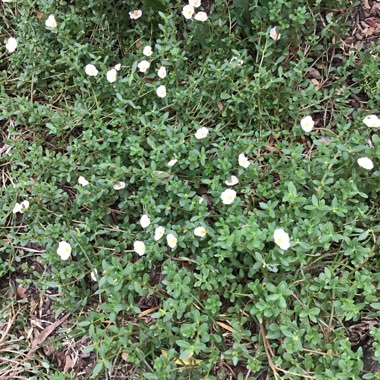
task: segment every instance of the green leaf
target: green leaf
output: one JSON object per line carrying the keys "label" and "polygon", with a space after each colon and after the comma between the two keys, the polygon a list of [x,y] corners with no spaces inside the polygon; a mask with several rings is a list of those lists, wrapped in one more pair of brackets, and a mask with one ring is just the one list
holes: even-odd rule
{"label": "green leaf", "polygon": [[94,368],[92,373],[93,377],[95,377],[102,371],[103,367],[103,362],[101,362],[97,364]]}
{"label": "green leaf", "polygon": [[164,3],[159,0],[145,0],[144,3],[149,7],[153,9],[158,11],[166,13],[165,12],[167,11],[167,7]]}

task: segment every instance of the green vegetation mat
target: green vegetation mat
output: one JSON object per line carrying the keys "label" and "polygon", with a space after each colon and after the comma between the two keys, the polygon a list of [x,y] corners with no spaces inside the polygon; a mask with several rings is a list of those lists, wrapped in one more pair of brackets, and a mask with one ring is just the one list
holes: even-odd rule
{"label": "green vegetation mat", "polygon": [[[347,43],[359,2],[314,0],[214,0],[190,1],[194,6],[179,1],[3,0],[0,4],[0,278],[0,379],[186,379],[223,380],[306,379],[325,380],[380,379],[376,360],[380,358],[379,252],[380,122],[379,46],[370,42]],[[373,367],[366,366],[366,354],[371,356]]]}

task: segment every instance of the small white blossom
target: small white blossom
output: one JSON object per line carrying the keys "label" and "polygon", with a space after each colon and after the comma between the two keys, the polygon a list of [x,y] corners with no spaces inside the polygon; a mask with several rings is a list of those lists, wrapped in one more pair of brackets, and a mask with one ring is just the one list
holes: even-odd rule
{"label": "small white blossom", "polygon": [[144,242],[140,241],[135,241],[134,244],[134,250],[137,254],[141,256],[145,254],[145,246]]}
{"label": "small white blossom", "polygon": [[129,11],[130,18],[133,19],[137,19],[141,17],[142,15],[142,11],[140,10],[135,10],[130,12]]}
{"label": "small white blossom", "polygon": [[195,136],[196,139],[202,139],[207,137],[209,132],[208,128],[204,127],[202,127],[196,131]]}
{"label": "small white blossom", "polygon": [[380,128],[380,118],[376,115],[368,115],[363,119],[363,123],[367,126],[373,128]]}
{"label": "small white blossom", "polygon": [[119,183],[113,185],[113,189],[116,190],[120,190],[124,189],[126,185],[125,182],[120,181]]}
{"label": "small white blossom", "polygon": [[91,271],[91,275],[90,273],[91,279],[95,282],[99,281],[98,280],[98,273],[97,269],[93,269],[95,270]]}
{"label": "small white blossom", "polygon": [[190,5],[186,5],[185,7],[184,5],[182,12],[183,16],[187,19],[191,19],[193,15],[195,10],[194,11],[194,7]]}
{"label": "small white blossom", "polygon": [[152,55],[153,53],[151,46],[145,46],[143,50],[143,55],[147,56],[148,57]]}
{"label": "small white blossom", "polygon": [[235,191],[231,189],[226,189],[221,195],[221,199],[223,203],[228,205],[232,203],[235,200],[236,196],[236,191]]}
{"label": "small white blossom", "polygon": [[7,51],[10,53],[13,53],[16,49],[18,45],[18,43],[16,39],[12,37],[10,37],[7,42],[5,46]]}
{"label": "small white blossom", "polygon": [[14,213],[12,214],[20,213],[24,213],[27,209],[28,211],[29,205],[30,205],[28,200],[25,200],[20,203],[16,203],[12,211]]}
{"label": "small white blossom", "polygon": [[120,64],[116,64],[114,67],[116,71],[120,71],[121,69],[121,64],[119,63]]}
{"label": "small white blossom", "polygon": [[57,23],[54,15],[50,15],[45,22],[45,26],[48,28],[52,29],[56,29],[57,27]]}
{"label": "small white blossom", "polygon": [[138,63],[140,64],[137,65],[140,72],[144,73],[148,70],[150,66],[150,62],[149,62],[145,60],[142,61]]}
{"label": "small white blossom", "polygon": [[61,258],[61,259],[65,261],[66,260],[70,257],[72,249],[70,244],[65,241],[61,241],[58,246],[57,253]]}
{"label": "small white blossom", "polygon": [[85,71],[88,76],[93,76],[93,77],[97,76],[98,72],[98,71],[94,65],[92,64],[87,64],[85,67]]}
{"label": "small white blossom", "polygon": [[176,247],[177,243],[177,239],[174,235],[170,233],[170,234],[167,235],[167,243],[170,248],[174,249]]}
{"label": "small white blossom", "polygon": [[175,165],[178,161],[177,159],[174,159],[170,160],[167,164],[167,166],[171,167]]}
{"label": "small white blossom", "polygon": [[196,13],[194,17],[195,20],[198,21],[203,22],[207,21],[208,17],[206,13],[202,11],[197,13]]}
{"label": "small white blossom", "polygon": [[207,232],[205,228],[203,227],[198,227],[194,229],[194,235],[199,237],[203,237],[206,236]]}
{"label": "small white blossom", "polygon": [[276,229],[274,232],[274,242],[283,250],[287,250],[290,246],[290,242],[289,235],[282,229]]}
{"label": "small white blossom", "polygon": [[367,170],[372,170],[374,168],[374,164],[373,164],[372,160],[367,157],[362,157],[357,160],[358,165]]}
{"label": "small white blossom", "polygon": [[78,179],[78,184],[79,184],[84,187],[88,185],[89,185],[89,183],[86,179],[85,177],[81,176]]}
{"label": "small white blossom", "polygon": [[167,94],[166,89],[167,88],[163,85],[161,85],[157,88],[156,92],[157,96],[161,98],[165,98]]}
{"label": "small white blossom", "polygon": [[309,133],[307,132],[311,132],[313,130],[315,122],[314,121],[311,116],[306,116],[301,120],[300,124],[303,131]]}
{"label": "small white blossom", "polygon": [[195,8],[197,8],[201,6],[201,0],[189,0],[189,5]]}
{"label": "small white blossom", "polygon": [[160,78],[163,79],[166,77],[167,73],[166,68],[163,66],[161,66],[157,73]]}
{"label": "small white blossom", "polygon": [[107,72],[106,77],[108,81],[108,82],[113,83],[116,81],[117,75],[117,70],[114,68],[113,68],[108,71]]}
{"label": "small white blossom", "polygon": [[277,27],[273,27],[270,31],[270,36],[273,40],[277,41],[281,38],[281,34],[277,32]]}
{"label": "small white blossom", "polygon": [[229,180],[226,180],[225,183],[227,186],[233,186],[239,183],[239,181],[237,177],[233,175],[232,175]]}
{"label": "small white blossom", "polygon": [[234,68],[238,66],[240,66],[244,64],[244,61],[240,59],[237,57],[232,57],[230,61],[230,65]]}
{"label": "small white blossom", "polygon": [[155,229],[154,239],[155,241],[159,241],[162,237],[164,235],[165,229],[164,227],[160,226]]}
{"label": "small white blossom", "polygon": [[250,165],[250,163],[248,159],[244,154],[245,153],[241,153],[239,156],[238,161],[239,165],[244,168],[247,169]]}
{"label": "small white blossom", "polygon": [[143,229],[147,228],[150,224],[150,220],[148,216],[149,215],[143,214],[145,215],[142,215],[140,219],[140,223]]}

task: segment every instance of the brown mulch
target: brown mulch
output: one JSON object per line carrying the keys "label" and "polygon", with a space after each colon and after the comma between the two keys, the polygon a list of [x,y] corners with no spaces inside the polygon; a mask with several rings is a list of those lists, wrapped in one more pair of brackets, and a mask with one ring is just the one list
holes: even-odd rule
{"label": "brown mulch", "polygon": [[354,13],[352,19],[352,24],[350,32],[344,42],[345,48],[354,49],[359,49],[362,44],[364,48],[369,48],[373,42],[374,43],[380,46],[380,1],[376,0],[362,0],[361,4],[359,4]]}

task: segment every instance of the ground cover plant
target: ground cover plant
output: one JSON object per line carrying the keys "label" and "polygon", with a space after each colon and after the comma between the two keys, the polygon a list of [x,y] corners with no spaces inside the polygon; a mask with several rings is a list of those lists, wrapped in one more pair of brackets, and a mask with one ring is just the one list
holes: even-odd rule
{"label": "ground cover plant", "polygon": [[[367,42],[349,43],[358,2],[346,0],[268,0],[132,1],[2,0],[0,18],[0,127],[1,208],[0,247],[1,302],[0,379],[53,379],[98,378],[111,379],[378,379],[376,360],[380,358],[379,308],[379,180],[380,176],[379,53],[374,26]],[[366,1],[365,13],[376,25],[376,2]],[[365,357],[369,349],[374,366],[367,367]]]}

